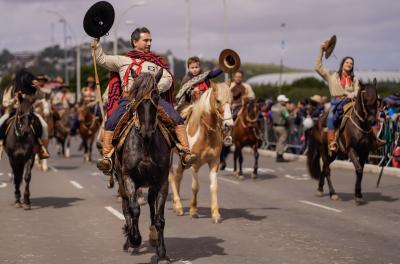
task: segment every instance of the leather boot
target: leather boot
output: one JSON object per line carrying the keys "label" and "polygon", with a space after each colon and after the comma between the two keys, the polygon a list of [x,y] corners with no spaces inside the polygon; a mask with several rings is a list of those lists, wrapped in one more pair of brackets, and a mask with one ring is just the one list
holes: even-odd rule
{"label": "leather boot", "polygon": [[178,151],[181,158],[182,165],[186,168],[189,168],[197,159],[196,155],[192,154],[190,151],[187,135],[186,130],[186,126],[184,125],[177,125],[175,129],[176,136],[179,142],[179,144],[177,144]]}
{"label": "leather boot", "polygon": [[3,145],[3,140],[0,140],[0,160],[2,160],[3,153],[4,143]]}
{"label": "leather boot", "polygon": [[337,150],[338,146],[336,140],[335,130],[328,130],[327,132],[328,148],[331,153],[335,153]]}
{"label": "leather boot", "polygon": [[49,143],[48,139],[44,140],[41,140],[41,144],[38,155],[41,160],[46,159],[47,159],[51,156],[49,156],[48,147],[48,143]]}
{"label": "leather boot", "polygon": [[97,168],[102,171],[105,175],[109,175],[111,174],[112,166],[112,162],[111,158],[113,146],[112,145],[113,131],[106,131],[104,132],[103,143],[103,158],[98,160],[97,163]]}

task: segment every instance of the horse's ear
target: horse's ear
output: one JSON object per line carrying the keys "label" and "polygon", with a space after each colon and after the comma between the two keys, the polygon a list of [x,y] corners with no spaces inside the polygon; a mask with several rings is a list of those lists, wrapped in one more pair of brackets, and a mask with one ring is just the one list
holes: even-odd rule
{"label": "horse's ear", "polygon": [[377,81],[375,77],[373,80],[373,84],[376,88],[377,84]]}
{"label": "horse's ear", "polygon": [[362,80],[360,80],[362,79],[358,80],[358,82],[360,89],[364,89],[364,84]]}
{"label": "horse's ear", "polygon": [[163,74],[163,68],[161,68],[157,73],[155,77],[156,82],[157,84],[160,80]]}

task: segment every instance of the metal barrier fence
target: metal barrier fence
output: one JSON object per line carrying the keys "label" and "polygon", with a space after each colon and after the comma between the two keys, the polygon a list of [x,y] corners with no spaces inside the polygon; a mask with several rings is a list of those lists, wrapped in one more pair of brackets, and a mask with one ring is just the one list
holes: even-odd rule
{"label": "metal barrier fence", "polygon": [[[370,153],[369,158],[370,158],[369,163],[376,164],[380,166],[389,166],[393,157],[393,152],[396,146],[400,146],[400,120],[394,121],[387,117],[385,120],[380,120],[380,129],[378,134],[379,138],[385,140],[386,144],[377,151]],[[286,151],[287,152],[299,155],[303,154],[306,150],[305,130],[302,124],[298,125],[289,121],[288,134],[288,139]],[[264,131],[263,136],[263,143],[261,147],[263,149],[275,150],[276,145],[276,137],[273,129],[271,120],[268,118],[264,118],[262,126]]]}

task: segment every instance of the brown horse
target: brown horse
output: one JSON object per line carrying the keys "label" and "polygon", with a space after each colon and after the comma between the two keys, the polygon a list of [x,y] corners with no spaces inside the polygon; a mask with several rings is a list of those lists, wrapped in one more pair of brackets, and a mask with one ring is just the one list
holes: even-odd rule
{"label": "brown horse", "polygon": [[[374,139],[371,128],[376,123],[377,101],[376,79],[374,79],[373,84],[364,84],[360,81],[360,88],[354,102],[354,106],[345,114],[341,123],[338,139],[339,151],[330,156],[328,152],[327,135],[323,132],[326,122],[327,115],[325,114],[314,127],[309,130],[307,158],[307,164],[312,178],[319,180],[317,196],[323,196],[323,189],[325,178],[327,179],[331,199],[338,200],[339,198],[333,187],[330,176],[330,165],[335,159],[338,153],[348,155],[355,168],[357,177],[355,187],[355,201],[358,205],[364,202],[361,190],[361,185],[364,166],[368,158],[372,143]],[[322,157],[323,166],[321,172],[320,161]]]}
{"label": "brown horse", "polygon": [[68,158],[70,157],[70,131],[72,126],[72,122],[75,109],[66,108],[68,109],[63,109],[55,110],[57,115],[59,116],[60,120],[57,121],[54,128],[54,137],[56,138],[57,142],[59,145],[59,149],[58,154]]}
{"label": "brown horse", "polygon": [[82,143],[84,148],[84,161],[88,162],[92,161],[92,147],[95,140],[96,134],[100,127],[101,123],[98,117],[91,111],[91,106],[84,104],[78,107],[79,132],[82,139]]}
{"label": "brown horse", "polygon": [[[235,147],[234,156],[234,170],[235,174],[240,180],[244,179],[242,168],[243,158],[242,152],[242,148],[246,146],[250,146],[253,150],[254,160],[254,164],[252,176],[253,179],[257,178],[258,162],[259,155],[258,151],[258,147],[261,145],[262,141],[260,134],[261,129],[258,121],[259,109],[257,104],[254,98],[250,100],[246,98],[242,100],[242,107],[238,114],[233,127],[232,134],[233,142]],[[225,160],[228,153],[227,152],[225,156],[221,154],[221,163],[225,165]],[[237,169],[237,160],[239,163],[239,172]]]}
{"label": "brown horse", "polygon": [[[190,215],[193,219],[198,217],[197,196],[199,190],[198,173],[200,167],[207,163],[210,169],[209,177],[211,182],[210,186],[211,198],[211,212],[214,223],[218,223],[222,220],[219,211],[217,192],[218,191],[217,178],[217,173],[219,169],[219,158],[223,144],[224,134],[224,126],[232,127],[233,123],[230,106],[229,89],[225,83],[216,84],[212,83],[211,88],[204,92],[199,100],[192,107],[191,113],[186,119],[188,136],[191,152],[197,155],[198,159],[192,167],[192,199],[190,205]],[[180,186],[184,169],[180,162],[174,175],[171,165],[170,182],[173,195],[174,210],[177,215],[183,215],[183,210],[180,197]]]}

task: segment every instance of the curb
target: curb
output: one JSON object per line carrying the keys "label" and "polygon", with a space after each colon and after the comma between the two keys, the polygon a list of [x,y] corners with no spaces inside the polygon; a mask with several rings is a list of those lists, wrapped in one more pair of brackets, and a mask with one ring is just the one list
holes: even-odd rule
{"label": "curb", "polygon": [[[352,163],[347,161],[337,160],[336,160],[331,164],[331,168],[354,169],[354,167]],[[284,157],[289,160],[296,161],[306,161],[306,156],[304,155],[297,155],[289,153],[284,153]],[[389,175],[393,176],[398,177],[400,178],[400,169],[396,168],[388,167],[386,167],[383,172],[384,175]],[[366,164],[364,168],[364,172],[374,173],[379,174],[381,170],[381,168],[376,165]],[[275,158],[276,156],[276,152],[274,151],[259,149],[258,151],[261,156]],[[247,153],[252,153],[252,149],[247,147],[246,147],[242,150]]]}

